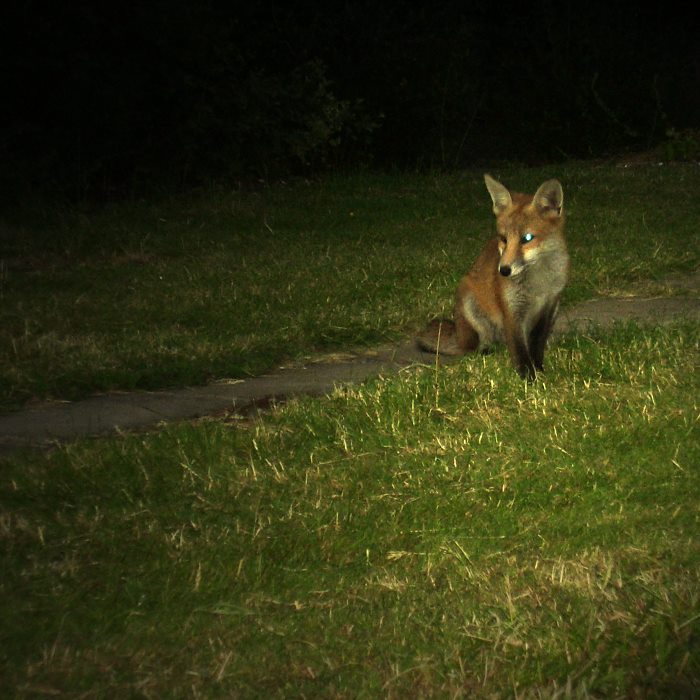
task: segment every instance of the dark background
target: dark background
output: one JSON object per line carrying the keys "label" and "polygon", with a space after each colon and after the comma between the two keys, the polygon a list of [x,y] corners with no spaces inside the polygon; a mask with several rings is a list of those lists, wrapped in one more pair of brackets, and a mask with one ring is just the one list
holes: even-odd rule
{"label": "dark background", "polygon": [[354,166],[456,168],[499,159],[535,163],[575,157],[601,157],[631,149],[647,149],[700,124],[700,65],[698,24],[689,8],[678,12],[670,3],[535,1],[517,7],[497,2],[368,2],[232,2],[159,0],[141,4],[86,2],[15,2],[0,26],[3,53],[2,118],[0,141],[0,185],[5,193],[29,187],[79,194],[117,195],[159,187],[177,187],[218,180],[245,182]]}

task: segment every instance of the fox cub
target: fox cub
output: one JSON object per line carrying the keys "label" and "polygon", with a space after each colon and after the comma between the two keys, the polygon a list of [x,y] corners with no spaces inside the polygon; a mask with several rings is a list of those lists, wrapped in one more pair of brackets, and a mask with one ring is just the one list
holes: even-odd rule
{"label": "fox cub", "polygon": [[493,202],[497,235],[486,244],[471,269],[461,280],[457,289],[453,321],[434,319],[416,339],[422,350],[450,355],[460,355],[471,351],[484,350],[496,342],[506,342],[515,370],[524,378],[534,378],[537,370],[542,370],[545,345],[553,327],[559,304],[559,297],[568,279],[569,261],[564,234],[563,191],[558,180],[549,180],[542,184],[533,196],[512,192],[488,175],[484,175],[485,183]]}

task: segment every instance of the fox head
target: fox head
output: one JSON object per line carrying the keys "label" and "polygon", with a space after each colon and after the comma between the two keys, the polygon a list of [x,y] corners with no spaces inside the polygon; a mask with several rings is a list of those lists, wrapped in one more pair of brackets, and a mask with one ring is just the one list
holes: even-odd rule
{"label": "fox head", "polygon": [[527,267],[536,263],[549,251],[555,250],[560,251],[566,250],[563,235],[564,216],[563,211],[563,192],[561,184],[555,179],[548,180],[540,186],[534,195],[525,195],[518,193],[512,193],[500,183],[487,174],[483,177],[493,202],[493,210],[496,217],[496,224],[500,257],[498,270],[503,277],[515,276],[524,271]]}

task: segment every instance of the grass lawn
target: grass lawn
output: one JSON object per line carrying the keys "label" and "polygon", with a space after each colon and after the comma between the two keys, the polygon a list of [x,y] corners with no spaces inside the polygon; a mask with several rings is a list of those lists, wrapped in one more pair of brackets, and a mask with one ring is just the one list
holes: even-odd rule
{"label": "grass lawn", "polygon": [[[218,190],[169,201],[129,203],[93,211],[26,206],[0,223],[0,410],[11,410],[36,399],[73,399],[106,390],[179,386],[225,377],[241,377],[314,352],[394,339],[422,326],[429,317],[450,310],[456,283],[494,229],[491,202],[479,171],[448,176],[359,174],[248,192]],[[573,274],[563,303],[635,290],[666,293],[658,281],[671,272],[695,269],[700,258],[696,221],[700,220],[700,169],[692,165],[626,169],[575,164],[531,170],[511,168],[492,172],[511,187],[529,191],[554,174],[563,182]]]}
{"label": "grass lawn", "polygon": [[[503,350],[445,367],[416,367],[317,399],[297,399],[253,421],[233,417],[167,427],[160,431],[70,444],[50,454],[24,454],[0,462],[0,678],[10,697],[512,697],[692,697],[700,693],[700,386],[697,323],[649,329],[631,325],[558,337],[546,355],[547,373],[534,384],[520,381]],[[72,397],[112,387],[153,386],[253,371],[318,350],[396,337],[449,307],[452,287],[492,225],[487,194],[476,173],[451,176],[364,175],[271,189],[259,194],[213,193],[187,203],[139,204],[89,215],[70,213],[57,230],[30,221],[3,274],[3,376],[4,410],[34,397]],[[697,266],[700,169],[687,166],[627,170],[576,164],[557,169],[493,172],[511,186],[529,189],[553,174],[563,180],[574,274],[565,302],[636,290],[666,294],[663,276]]]}

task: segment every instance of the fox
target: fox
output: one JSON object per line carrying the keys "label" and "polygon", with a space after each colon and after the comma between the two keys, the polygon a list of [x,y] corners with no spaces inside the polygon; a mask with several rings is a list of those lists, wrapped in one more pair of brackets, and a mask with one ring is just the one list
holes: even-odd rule
{"label": "fox", "polygon": [[543,369],[544,349],[554,325],[562,292],[568,280],[570,264],[564,232],[563,187],[557,179],[550,179],[539,186],[533,196],[512,191],[486,173],[483,179],[491,198],[496,219],[496,235],[487,242],[470,269],[458,284],[455,297],[453,320],[435,319],[416,337],[418,346],[424,351],[446,355],[461,355],[471,352],[487,352],[495,343],[505,342],[513,365],[521,378],[531,380]]}

